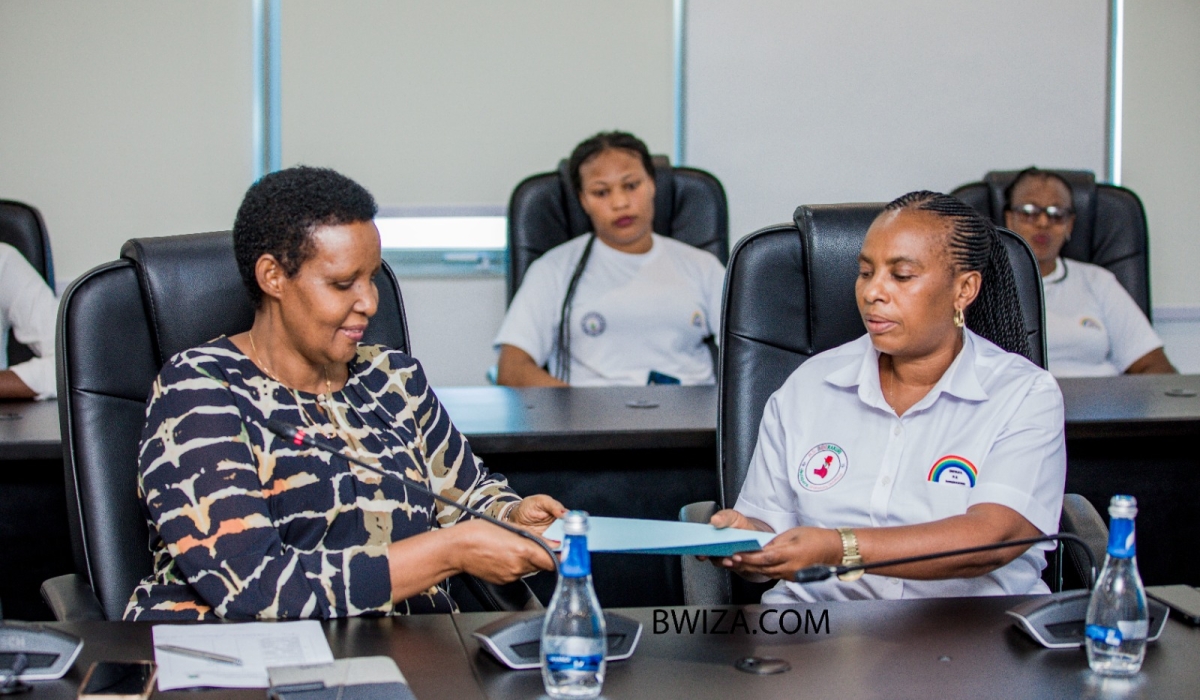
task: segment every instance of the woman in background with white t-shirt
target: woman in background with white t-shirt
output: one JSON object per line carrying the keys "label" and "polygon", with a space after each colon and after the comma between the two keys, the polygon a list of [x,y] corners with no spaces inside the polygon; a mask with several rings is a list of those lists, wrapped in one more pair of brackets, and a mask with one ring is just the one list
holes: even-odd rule
{"label": "woman in background with white t-shirt", "polygon": [[1039,264],[1045,295],[1048,368],[1056,377],[1113,376],[1120,374],[1171,373],[1176,372],[1163,350],[1163,344],[1140,309],[1112,273],[1100,266],[1060,257],[1060,251],[1069,239],[1075,222],[1072,193],[1068,183],[1056,174],[1031,167],[1021,172],[1006,191],[1006,226],[1023,237],[1031,246]]}
{"label": "woman in background with white t-shirt", "polygon": [[724,268],[715,255],[653,232],[655,186],[653,161],[644,142],[625,132],[604,132],[587,139],[575,148],[568,162],[572,182],[595,233],[577,237],[550,250],[530,266],[493,343],[499,351],[498,384],[514,386],[563,386],[644,385],[650,383],[712,384],[715,380],[712,357],[706,341],[719,331]]}

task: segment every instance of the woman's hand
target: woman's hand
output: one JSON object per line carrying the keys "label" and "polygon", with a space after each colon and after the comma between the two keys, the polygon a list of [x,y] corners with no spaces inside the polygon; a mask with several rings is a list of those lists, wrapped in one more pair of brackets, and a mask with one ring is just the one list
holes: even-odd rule
{"label": "woman's hand", "polygon": [[[710,519],[709,523],[718,529],[731,528],[735,529],[750,530],[773,533],[773,529],[763,521],[746,516],[733,509],[723,509],[714,514]],[[728,559],[712,558],[705,556],[696,556],[699,561],[711,561],[714,566],[722,567],[726,566],[723,562]]]}
{"label": "woman's hand", "polygon": [[453,536],[452,546],[447,548],[446,554],[456,560],[455,568],[489,582],[499,584],[508,583],[540,569],[550,571],[555,569],[555,565],[542,548],[522,537],[482,520],[474,519],[460,522],[444,531]]}
{"label": "woman's hand", "polygon": [[567,509],[559,502],[550,496],[539,494],[524,498],[513,508],[507,513],[507,521],[514,525],[538,535],[542,534],[554,521],[562,517],[567,513]]}
{"label": "woman's hand", "polygon": [[720,565],[747,576],[763,576],[773,579],[792,579],[797,570],[816,564],[839,565],[843,555],[841,539],[836,530],[808,527],[797,527],[780,534],[757,552],[743,552],[721,560]]}
{"label": "woman's hand", "polygon": [[731,528],[735,529],[752,530],[773,533],[773,529],[763,521],[746,516],[733,509],[725,509],[717,512],[710,519],[710,524],[719,529]]}

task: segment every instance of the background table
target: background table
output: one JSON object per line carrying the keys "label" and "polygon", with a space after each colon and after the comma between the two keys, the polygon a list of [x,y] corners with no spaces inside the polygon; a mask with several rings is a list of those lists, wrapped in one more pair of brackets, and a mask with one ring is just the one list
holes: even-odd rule
{"label": "background table", "polygon": [[[491,470],[504,474],[519,494],[547,493],[570,507],[605,516],[676,519],[680,508],[690,502],[718,499],[719,489],[715,442],[716,387],[650,386],[601,388],[531,388],[485,387],[436,389],[450,416]],[[605,607],[683,604],[679,557],[599,554],[594,555],[596,591]],[[541,573],[528,581],[543,601],[548,601],[554,586],[553,576]]]}
{"label": "background table", "polygon": [[58,404],[54,401],[0,401],[0,554],[3,558],[0,568],[0,599],[6,615],[15,619],[49,619],[50,611],[41,601],[38,588],[46,578],[69,572],[73,569],[67,520],[61,441],[59,431]]}

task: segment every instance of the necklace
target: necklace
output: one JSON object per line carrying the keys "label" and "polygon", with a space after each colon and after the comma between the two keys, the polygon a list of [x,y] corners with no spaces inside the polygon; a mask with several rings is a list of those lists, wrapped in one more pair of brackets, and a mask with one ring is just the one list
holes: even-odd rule
{"label": "necklace", "polygon": [[[282,385],[284,385],[265,362],[257,349],[251,330],[247,332],[256,364],[261,367],[266,375],[271,379]],[[328,368],[323,365],[322,370],[326,388],[326,396],[332,398],[331,382],[328,373]]]}

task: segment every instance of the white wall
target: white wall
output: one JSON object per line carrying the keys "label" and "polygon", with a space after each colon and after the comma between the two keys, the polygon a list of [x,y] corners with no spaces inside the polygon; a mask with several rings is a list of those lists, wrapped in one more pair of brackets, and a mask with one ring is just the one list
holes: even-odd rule
{"label": "white wall", "polygon": [[796,205],[856,201],[887,201],[916,188],[948,191],[993,169],[1037,165],[1103,170],[1105,156],[1107,4],[1093,0],[995,0],[964,2],[937,0],[864,0],[836,3],[819,0],[688,0],[686,24],[686,161],[714,172],[724,183],[730,200],[731,236],[736,239],[768,224],[790,220]]}
{"label": "white wall", "polygon": [[1195,283],[1200,264],[1200,4],[1194,0],[1127,0],[1125,18],[1124,161],[1122,183],[1137,192],[1145,204],[1151,238],[1153,302],[1156,307],[1194,307],[1200,313],[1200,286]]}
{"label": "white wall", "polygon": [[60,287],[93,266],[117,258],[121,244],[129,238],[230,228],[239,199],[252,179],[251,124],[251,14],[248,0],[213,0],[163,3],[152,0],[0,0],[0,197],[28,202],[41,209],[48,227]]}
{"label": "white wall", "polygon": [[[534,0],[426,2],[287,0],[282,7],[282,154],[284,166],[300,163],[333,167],[363,183],[383,205],[442,204],[505,204],[516,184],[526,176],[555,168],[577,142],[597,131],[619,128],[637,133],[655,152],[670,153],[673,141],[672,4],[669,0],[626,0],[592,3]],[[480,384],[495,358],[489,346],[506,308],[504,279],[401,279],[415,350],[436,385]]]}

